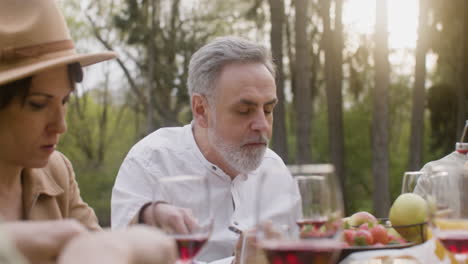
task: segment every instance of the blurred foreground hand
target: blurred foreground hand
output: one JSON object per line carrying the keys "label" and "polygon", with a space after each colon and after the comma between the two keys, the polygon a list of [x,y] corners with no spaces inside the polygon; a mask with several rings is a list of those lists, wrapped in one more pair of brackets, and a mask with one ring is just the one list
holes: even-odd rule
{"label": "blurred foreground hand", "polygon": [[112,231],[108,230],[100,232],[86,234],[78,237],[69,242],[63,250],[58,260],[57,264],[92,264],[96,263],[131,264],[170,264],[175,263],[177,256],[175,241],[171,238],[155,228],[141,225],[135,225],[123,230]]}
{"label": "blurred foreground hand", "polygon": [[79,235],[88,233],[87,229],[75,220],[52,220],[48,221],[23,221],[2,223],[2,229],[6,231],[20,253],[22,253],[30,263],[53,263],[56,259],[66,244],[71,240]]}

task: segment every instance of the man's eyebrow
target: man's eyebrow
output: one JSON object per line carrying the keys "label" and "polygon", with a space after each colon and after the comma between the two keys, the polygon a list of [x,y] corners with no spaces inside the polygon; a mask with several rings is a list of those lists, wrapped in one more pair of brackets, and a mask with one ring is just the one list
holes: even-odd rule
{"label": "man's eyebrow", "polygon": [[48,98],[52,98],[53,96],[49,94],[45,93],[37,92],[34,92],[30,93],[26,96],[44,96]]}
{"label": "man's eyebrow", "polygon": [[[241,103],[243,104],[256,106],[259,105],[255,102],[251,101],[247,99],[241,99],[240,102]],[[276,104],[278,100],[279,99],[275,98],[265,103],[264,105],[267,105]]]}

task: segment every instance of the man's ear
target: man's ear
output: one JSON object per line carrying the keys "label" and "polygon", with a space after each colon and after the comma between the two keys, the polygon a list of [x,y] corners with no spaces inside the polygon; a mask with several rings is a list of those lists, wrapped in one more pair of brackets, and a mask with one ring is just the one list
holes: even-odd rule
{"label": "man's ear", "polygon": [[192,105],[192,111],[195,122],[201,127],[203,128],[207,128],[208,126],[208,122],[209,106],[206,97],[200,94],[193,93],[192,98],[191,97]]}

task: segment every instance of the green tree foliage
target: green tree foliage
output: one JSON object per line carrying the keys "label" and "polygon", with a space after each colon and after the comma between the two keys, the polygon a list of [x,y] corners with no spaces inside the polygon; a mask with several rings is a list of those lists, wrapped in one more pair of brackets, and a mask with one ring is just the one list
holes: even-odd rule
{"label": "green tree foliage", "polygon": [[135,113],[126,106],[111,102],[103,104],[101,99],[111,100],[108,95],[97,89],[71,99],[67,116],[68,124],[68,132],[61,138],[59,148],[71,161],[74,166],[82,197],[95,209],[102,225],[106,226],[110,224],[110,204],[111,190],[120,165],[125,155],[137,139],[137,132],[134,125],[136,118]]}
{"label": "green tree foliage", "polygon": [[454,146],[457,134],[457,97],[455,88],[451,85],[441,83],[430,87],[428,94],[428,107],[430,110],[431,138],[430,145],[433,151],[441,152],[441,156],[454,150]]}
{"label": "green tree foliage", "polygon": [[432,77],[433,81],[433,86],[429,89],[428,100],[428,106],[431,116],[431,152],[442,152],[446,154],[454,149],[454,145],[461,133],[464,122],[468,118],[468,114],[465,106],[468,99],[468,36],[468,17],[465,15],[468,10],[468,3],[463,0],[455,0],[447,4],[440,1],[431,1],[433,13],[430,48],[437,54],[438,58],[436,72]]}

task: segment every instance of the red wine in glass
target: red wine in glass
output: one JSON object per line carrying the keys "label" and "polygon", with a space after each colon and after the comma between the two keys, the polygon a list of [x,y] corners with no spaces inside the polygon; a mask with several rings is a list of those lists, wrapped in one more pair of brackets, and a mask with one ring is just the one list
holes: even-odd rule
{"label": "red wine in glass", "polygon": [[439,230],[438,233],[438,238],[444,246],[446,249],[455,254],[463,254],[468,255],[468,230]]}
{"label": "red wine in glass", "polygon": [[191,261],[198,253],[203,246],[208,240],[208,236],[194,235],[172,235],[176,241],[177,246],[179,255],[179,261],[182,263],[191,263]]}
{"label": "red wine in glass", "polygon": [[341,244],[339,241],[331,240],[323,240],[311,242],[312,241],[267,241],[262,242],[262,247],[265,252],[270,264],[329,264],[335,263],[337,259],[339,251],[341,250]]}
{"label": "red wine in glass", "polygon": [[296,222],[300,229],[304,228],[304,226],[310,225],[314,227],[314,229],[319,229],[329,220],[325,217],[321,217],[323,218],[309,219],[301,219]]}

